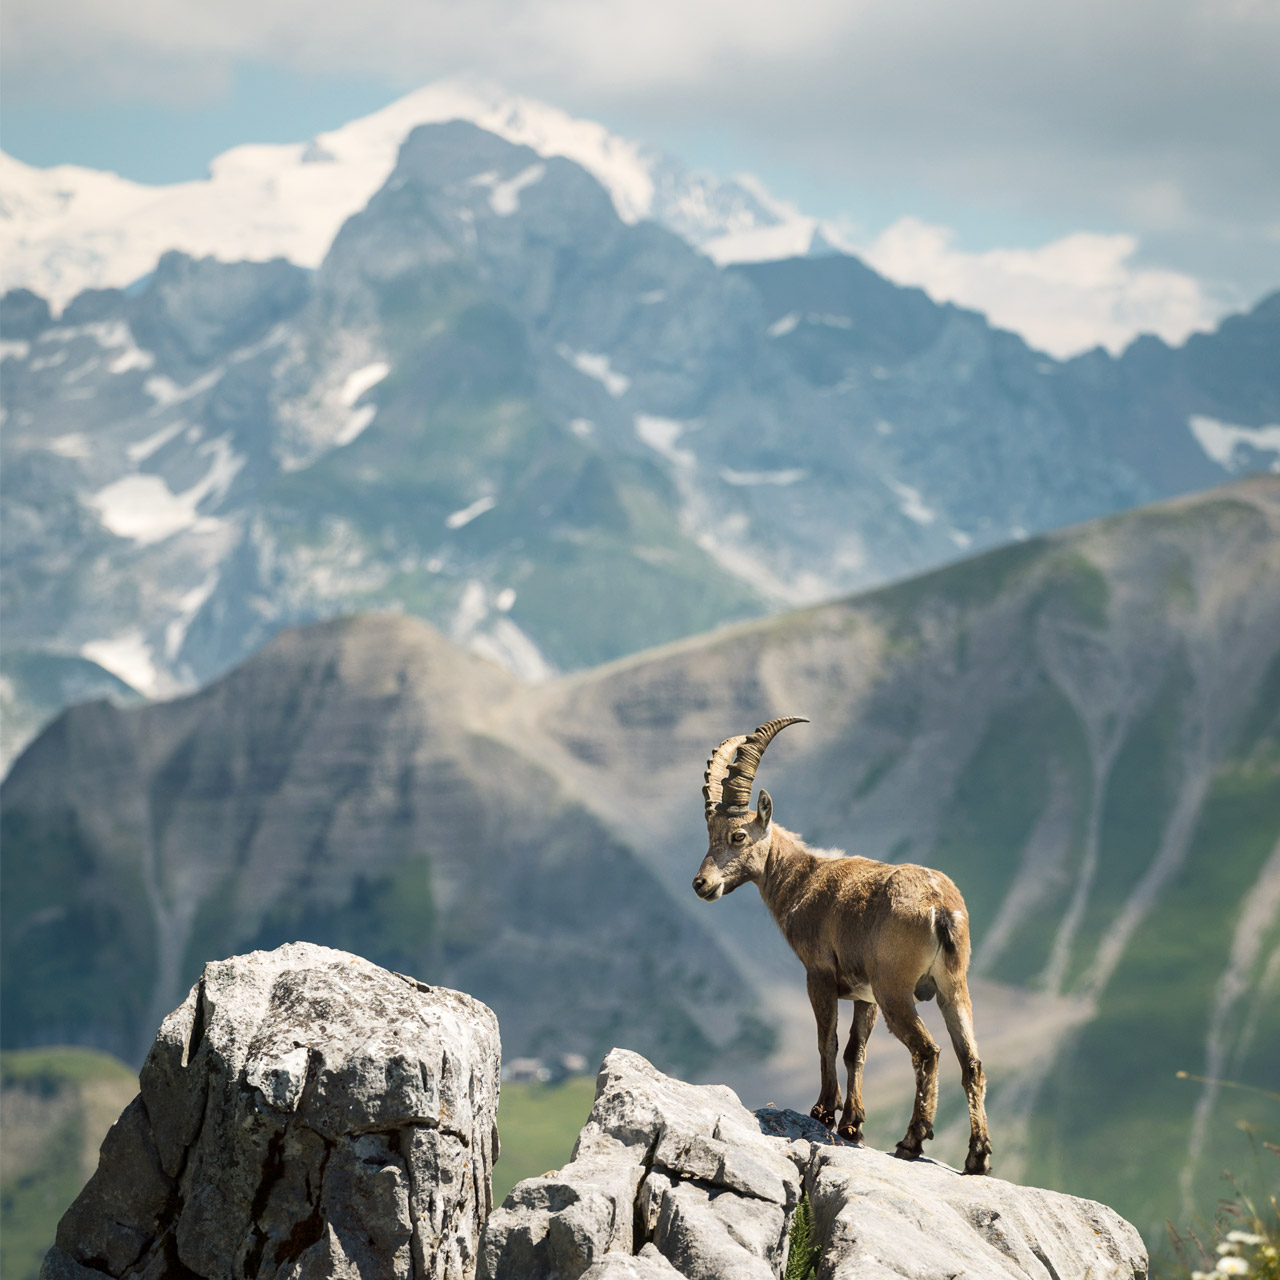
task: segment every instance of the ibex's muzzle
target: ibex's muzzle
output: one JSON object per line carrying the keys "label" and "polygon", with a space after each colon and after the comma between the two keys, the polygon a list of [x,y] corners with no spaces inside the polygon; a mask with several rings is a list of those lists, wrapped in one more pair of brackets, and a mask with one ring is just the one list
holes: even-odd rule
{"label": "ibex's muzzle", "polygon": [[717,868],[706,864],[712,860],[708,858],[704,862],[697,875],[692,882],[692,886],[696,894],[705,901],[715,901],[723,894],[724,888],[723,881]]}

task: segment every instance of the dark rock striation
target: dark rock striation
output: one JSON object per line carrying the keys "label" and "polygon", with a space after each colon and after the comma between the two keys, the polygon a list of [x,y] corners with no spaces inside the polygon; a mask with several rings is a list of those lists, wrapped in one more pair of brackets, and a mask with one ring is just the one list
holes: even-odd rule
{"label": "dark rock striation", "polygon": [[388,972],[346,952],[297,943],[208,965],[185,1002],[165,1020],[141,1074],[141,1091],[104,1140],[98,1170],[62,1220],[41,1274],[44,1280],[85,1280],[89,1277],[315,1280],[324,1277],[467,1279],[473,1275],[480,1230],[490,1207],[490,1173],[497,1151],[496,1115],[500,1057],[497,1021],[489,1008],[465,995]]}
{"label": "dark rock striation", "polygon": [[997,1280],[1139,1280],[1147,1274],[1147,1257],[1137,1230],[1107,1207],[1060,1193],[1015,1185],[992,1177],[972,1178],[928,1159],[910,1163],[844,1142],[798,1113],[767,1108],[752,1115],[726,1087],[689,1085],[663,1075],[635,1053],[614,1049],[601,1067],[595,1104],[570,1161],[561,1171],[520,1183],[485,1225],[478,1275],[488,1280],[646,1280],[679,1275],[689,1280],[767,1280],[784,1272],[794,1212],[802,1194],[810,1199],[821,1280],[922,1280],[960,1276]]}

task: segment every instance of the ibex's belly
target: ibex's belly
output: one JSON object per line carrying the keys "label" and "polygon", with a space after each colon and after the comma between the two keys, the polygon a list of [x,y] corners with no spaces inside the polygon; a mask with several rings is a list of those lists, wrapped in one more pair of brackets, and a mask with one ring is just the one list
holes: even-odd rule
{"label": "ibex's belly", "polygon": [[844,999],[870,1002],[874,1003],[875,999],[869,983],[863,974],[857,973],[851,975],[837,974],[837,988],[839,998]]}

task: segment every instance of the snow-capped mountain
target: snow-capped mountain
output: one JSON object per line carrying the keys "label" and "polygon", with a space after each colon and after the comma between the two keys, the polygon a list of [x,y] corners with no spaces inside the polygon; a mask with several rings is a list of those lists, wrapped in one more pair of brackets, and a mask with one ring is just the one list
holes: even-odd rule
{"label": "snow-capped mountain", "polygon": [[8,706],[52,710],[85,689],[86,661],[152,696],[179,693],[227,669],[286,625],[368,609],[399,609],[428,618],[457,640],[530,677],[596,663],[753,614],[879,583],[979,549],[1273,465],[1280,458],[1279,295],[1179,349],[1146,339],[1117,361],[1101,352],[1062,364],[973,314],[894,285],[847,255],[721,267],[653,220],[624,220],[613,192],[580,165],[458,121],[414,129],[384,185],[342,228],[315,271],[284,261],[226,263],[168,252],[139,289],[82,291],[57,317],[36,293],[10,292],[3,307],[5,685]]}
{"label": "snow-capped mountain", "polygon": [[167,249],[228,261],[265,261],[278,257],[311,269],[320,265],[343,221],[361,210],[392,173],[400,147],[414,126],[460,119],[545,156],[561,156],[579,163],[609,191],[619,217],[628,224],[652,217],[722,262],[784,257],[807,252],[820,224],[772,197],[752,178],[725,181],[688,171],[678,161],[609,132],[604,126],[465,78],[428,84],[373,114],[301,143],[238,146],[214,159],[207,179],[161,186],[141,184],[104,172],[68,165],[38,170],[0,152],[0,290],[26,286],[47,299],[58,310],[85,288],[126,287],[149,273]]}

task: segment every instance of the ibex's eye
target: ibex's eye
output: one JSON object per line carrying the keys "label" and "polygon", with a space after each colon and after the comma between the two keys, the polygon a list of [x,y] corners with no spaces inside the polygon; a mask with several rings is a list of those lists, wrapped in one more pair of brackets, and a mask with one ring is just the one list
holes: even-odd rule
{"label": "ibex's eye", "polygon": [[739,829],[732,833],[730,838],[732,843],[741,844],[745,842],[747,837],[745,831]]}

